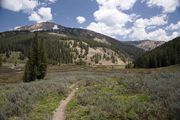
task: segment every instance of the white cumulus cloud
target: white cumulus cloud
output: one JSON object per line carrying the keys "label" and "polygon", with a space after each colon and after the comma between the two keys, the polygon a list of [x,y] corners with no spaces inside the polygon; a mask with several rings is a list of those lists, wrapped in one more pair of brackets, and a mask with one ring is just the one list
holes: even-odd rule
{"label": "white cumulus cloud", "polygon": [[[125,39],[128,37],[134,40],[152,39],[157,40],[169,40],[172,36],[168,36],[165,30],[161,29],[155,29],[157,30],[151,32],[147,32],[146,29],[152,28],[154,29],[160,26],[166,25],[168,22],[168,18],[166,14],[163,14],[152,17],[148,19],[149,18],[139,18],[140,16],[133,13],[131,14],[127,14],[122,10],[127,10],[132,8],[136,0],[128,2],[126,1],[121,0],[121,2],[118,0],[97,0],[98,5],[99,3],[99,8],[98,10],[94,12],[94,16],[95,22],[90,23],[87,27],[87,29],[93,30],[100,33],[107,35],[118,38],[120,36]],[[134,24],[130,27],[128,29],[126,25],[129,23],[133,23]],[[178,35],[175,32],[173,36]]]}
{"label": "white cumulus cloud", "polygon": [[112,8],[110,9],[104,8],[102,5],[101,7],[100,5],[99,10],[97,10],[94,14],[95,20],[98,22],[102,22],[108,25],[121,24],[123,27],[128,21],[132,21],[131,20],[130,16],[120,11],[116,8]]}
{"label": "white cumulus cloud", "polygon": [[86,20],[87,19],[82,16],[78,16],[77,18],[76,16],[76,19],[79,24],[83,24]]}
{"label": "white cumulus cloud", "polygon": [[166,30],[178,30],[178,28],[180,32],[180,21],[179,21],[175,24],[171,23],[170,25],[166,27]]}
{"label": "white cumulus cloud", "polygon": [[17,12],[22,11],[27,11],[25,12],[30,11],[31,11],[36,7],[38,6],[38,1],[36,0],[2,0],[1,2],[1,6],[2,8]]}
{"label": "white cumulus cloud", "polygon": [[152,32],[148,33],[148,35],[147,35],[150,40],[155,40],[166,41],[171,40],[176,37],[180,35],[180,33],[176,32],[171,33],[173,34],[168,35],[166,31],[162,29],[158,29]]}
{"label": "white cumulus cloud", "polygon": [[180,35],[180,33],[176,32],[171,33],[173,34],[168,35],[167,31],[164,30],[160,28],[161,29],[157,29],[151,32],[147,32],[144,28],[137,28],[133,27],[132,29],[133,29],[132,35],[131,33],[130,36],[133,40],[144,40],[148,39],[151,40],[166,41],[170,40]]}
{"label": "white cumulus cloud", "polygon": [[94,16],[95,22],[90,23],[87,27],[87,29],[93,30],[100,33],[111,36],[111,37],[124,36],[130,33],[131,30],[130,29],[126,29],[125,27],[128,22],[132,22],[133,20],[133,16],[135,19],[136,15],[135,14],[131,14],[129,15],[123,12],[123,10],[126,10],[131,9],[136,1],[137,0],[129,0],[128,2],[125,0],[96,0],[99,6],[99,8],[98,10],[94,12]]}
{"label": "white cumulus cloud", "polygon": [[168,23],[167,16],[168,15],[157,15],[159,16],[155,16],[149,19],[145,18],[146,19],[141,18],[137,19],[134,23],[135,26],[138,27],[143,27],[144,28],[148,26],[157,26],[164,25]]}
{"label": "white cumulus cloud", "polygon": [[147,2],[145,3],[150,7],[155,7],[153,6],[162,7],[163,8],[163,12],[166,13],[170,13],[175,11],[178,6],[179,8],[180,4],[180,1],[178,0],[142,0]]}
{"label": "white cumulus cloud", "polygon": [[96,32],[111,36],[111,37],[115,37],[114,38],[119,35],[125,36],[129,34],[131,31],[130,29],[127,29],[121,26],[122,25],[117,25],[109,26],[104,23],[98,22],[99,23],[92,22],[87,28],[87,29],[96,31]]}
{"label": "white cumulus cloud", "polygon": [[[130,38],[136,40],[143,40],[148,39],[152,40],[167,41],[172,39],[178,36],[179,34],[180,36],[180,31],[178,32],[179,31],[172,31],[174,32],[170,33],[166,31],[168,29],[157,28],[160,26],[167,25],[168,21],[167,15],[158,15],[160,16],[155,16],[149,19],[145,18],[146,19],[140,18],[135,21],[133,26],[132,29],[131,33],[129,35]],[[165,27],[169,29],[175,28],[173,29],[176,30],[174,29],[178,26],[178,22],[176,25],[172,24],[168,27]],[[156,29],[153,31],[147,32],[147,28],[148,29],[151,28]]]}
{"label": "white cumulus cloud", "polygon": [[29,15],[29,20],[31,21],[35,21],[39,23],[39,22],[43,22],[52,20],[53,16],[52,18],[51,8],[47,7],[42,7],[39,9],[38,10],[36,13],[35,11],[31,13],[30,17]]}
{"label": "white cumulus cloud", "polygon": [[176,24],[171,24],[167,27],[168,21],[168,17],[167,13],[170,13],[175,11],[180,4],[179,5],[179,0],[141,0],[141,1],[146,3],[148,7],[154,7],[154,6],[163,8],[161,14],[154,16],[150,16],[150,18],[144,18],[140,15],[134,14],[136,13],[131,13],[127,14],[126,10],[134,9],[133,8],[133,7],[137,0],[96,0],[99,6],[98,5],[98,10],[97,10],[93,13],[95,22],[90,23],[86,28],[103,34],[122,39],[133,40],[143,40],[147,39],[154,40],[162,40],[166,41],[171,39],[180,35],[180,30],[178,30],[180,27],[180,21]]}
{"label": "white cumulus cloud", "polygon": [[131,9],[134,5],[136,1],[137,0],[127,0],[129,1],[125,0],[96,0],[98,4],[108,9],[114,8],[118,7],[118,9],[125,10]]}
{"label": "white cumulus cloud", "polygon": [[46,6],[48,5],[56,2],[58,0],[40,0],[42,1],[38,0],[1,0],[0,4],[0,8],[1,7],[8,10],[16,12],[21,12],[26,13],[29,17],[27,18],[31,21],[40,22],[48,21],[52,20],[53,17],[51,12],[51,8]]}

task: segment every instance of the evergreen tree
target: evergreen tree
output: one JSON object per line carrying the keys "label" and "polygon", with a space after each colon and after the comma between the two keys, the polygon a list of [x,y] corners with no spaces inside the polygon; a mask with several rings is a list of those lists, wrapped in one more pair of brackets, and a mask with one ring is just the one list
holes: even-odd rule
{"label": "evergreen tree", "polygon": [[24,82],[28,82],[33,81],[36,79],[36,67],[33,62],[32,50],[30,49],[29,57],[27,58],[29,58],[25,66],[25,69],[23,78]]}
{"label": "evergreen tree", "polygon": [[44,46],[44,40],[42,40],[40,41],[39,52],[38,51],[39,55],[37,56],[39,56],[38,63],[37,78],[39,79],[43,79],[45,77],[47,70],[47,58]]}
{"label": "evergreen tree", "polygon": [[44,78],[46,74],[47,64],[47,59],[44,46],[44,41],[39,39],[37,33],[36,34],[36,35],[32,42],[32,43],[27,63],[26,64],[24,74],[24,82],[34,81],[36,79],[42,79]]}

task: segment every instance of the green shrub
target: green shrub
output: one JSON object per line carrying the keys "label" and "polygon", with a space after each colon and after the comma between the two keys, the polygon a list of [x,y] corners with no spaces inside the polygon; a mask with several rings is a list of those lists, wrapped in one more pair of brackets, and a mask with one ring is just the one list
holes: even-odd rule
{"label": "green shrub", "polygon": [[[179,107],[180,101],[179,103],[180,93],[179,95],[180,87],[180,79],[179,69],[175,71],[159,71],[151,72],[147,70],[144,70],[140,72],[135,72],[131,71],[127,73],[104,73],[106,74],[101,73],[97,74],[102,77],[92,77],[84,78],[82,83],[81,88],[77,94],[75,100],[76,98],[77,103],[75,107],[71,107],[67,112],[67,119],[72,119],[77,120],[75,119],[82,118],[92,120],[120,120],[118,119],[127,120],[150,120],[155,119],[153,120],[159,119],[163,120],[174,119],[179,119],[180,105]],[[85,110],[87,110],[87,114],[83,114]]]}

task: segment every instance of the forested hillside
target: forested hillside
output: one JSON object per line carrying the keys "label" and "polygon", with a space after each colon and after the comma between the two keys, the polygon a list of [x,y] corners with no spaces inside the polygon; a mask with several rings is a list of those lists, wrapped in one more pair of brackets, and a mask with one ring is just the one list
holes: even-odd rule
{"label": "forested hillside", "polygon": [[[128,52],[133,50],[132,47],[129,51],[124,49],[124,53],[121,49],[126,48],[126,49],[130,48],[130,46],[125,44],[121,46],[116,43],[107,44],[93,40],[89,39],[85,39],[77,37],[62,36],[57,33],[53,33],[48,31],[45,32],[41,31],[43,32],[39,32],[39,37],[44,40],[45,46],[45,50],[47,51],[48,61],[49,63],[54,64],[76,64],[83,65],[88,64],[86,65],[101,64],[108,64],[112,65],[114,64],[121,65],[125,65],[126,63],[129,59],[134,59],[132,58],[136,57]],[[5,32],[0,34],[0,50],[1,54],[6,54],[4,55],[9,56],[13,51],[20,52],[23,56],[27,57],[29,53],[29,48],[35,34],[33,32],[25,31],[12,31],[10,32]],[[141,50],[137,48],[138,49],[134,49],[135,52],[136,50],[139,54],[143,51]]]}
{"label": "forested hillside", "polygon": [[[73,34],[64,36],[58,32],[54,32],[49,30],[50,31],[44,31],[38,32],[39,34],[40,39],[43,39],[45,44],[45,50],[47,51],[48,61],[49,63],[54,64],[71,64],[88,65],[99,64],[114,65],[112,64],[121,65],[125,65],[127,61],[131,60],[138,56],[138,55],[142,54],[143,50],[127,44],[124,44],[116,40],[108,41],[108,43],[104,43],[97,40],[102,40],[100,39],[95,40],[88,37],[86,38],[82,38],[78,36],[72,35]],[[34,32],[24,31],[26,30],[20,31],[13,31],[0,33],[0,50],[1,54],[10,55],[12,51],[20,52],[23,56],[27,57],[29,53],[29,48],[32,42],[34,36]],[[134,54],[137,53],[137,55]]]}
{"label": "forested hillside", "polygon": [[176,64],[180,64],[180,37],[178,37],[158,47],[151,51],[145,53],[135,61],[135,67],[149,68],[153,68],[167,66]]}
{"label": "forested hillside", "polygon": [[[127,43],[122,42],[115,39],[107,36],[90,30],[77,28],[71,28],[56,24],[57,23],[47,22],[42,22],[40,23],[39,23],[27,26],[23,26],[17,29],[17,30],[21,31],[24,30],[33,32],[36,31],[45,31],[49,33],[57,33],[58,36],[61,36],[71,38],[78,40],[81,40],[92,43],[91,45],[93,46],[97,44],[99,45],[100,43],[105,44],[106,44],[112,48],[116,49],[117,51],[121,52],[121,54],[125,55],[126,59],[128,57],[132,58],[136,58],[140,55],[142,54],[143,50],[140,49],[134,46]],[[94,42],[95,41],[97,42]]]}

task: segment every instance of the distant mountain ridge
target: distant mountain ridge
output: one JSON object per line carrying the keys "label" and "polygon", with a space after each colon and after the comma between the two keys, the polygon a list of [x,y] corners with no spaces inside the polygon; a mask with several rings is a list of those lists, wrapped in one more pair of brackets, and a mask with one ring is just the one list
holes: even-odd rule
{"label": "distant mountain ridge", "polygon": [[138,41],[128,41],[126,42],[137,47],[145,50],[146,51],[152,50],[153,49],[165,43],[165,41],[161,41],[149,40],[142,40]]}

